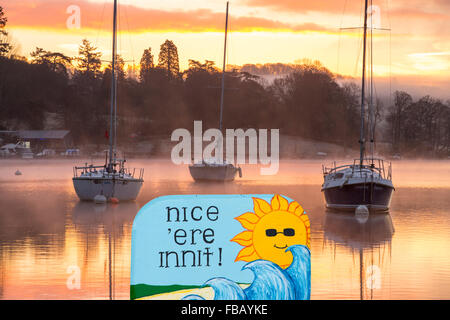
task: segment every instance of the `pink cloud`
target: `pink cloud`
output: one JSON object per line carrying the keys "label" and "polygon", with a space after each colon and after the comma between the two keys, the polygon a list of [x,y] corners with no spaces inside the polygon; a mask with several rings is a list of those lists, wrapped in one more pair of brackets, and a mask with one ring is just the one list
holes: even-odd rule
{"label": "pink cloud", "polygon": [[[93,3],[85,0],[5,0],[3,4],[8,20],[8,27],[17,27],[50,29],[62,31],[66,29],[66,22],[69,16],[66,11],[69,6],[76,5],[81,8],[81,27],[91,29],[98,30],[102,25],[104,30],[110,26],[112,11],[112,4]],[[120,7],[120,16],[119,21],[122,25],[122,30],[134,32],[160,32],[165,31],[188,32],[223,31],[225,18],[223,12],[216,12],[206,9],[201,9],[188,11],[174,10],[169,11],[153,9],[147,9],[129,5]],[[230,18],[234,31],[246,31],[263,30],[300,32],[305,31],[326,31],[326,28],[314,23],[308,23],[296,25],[258,17],[243,16]]]}

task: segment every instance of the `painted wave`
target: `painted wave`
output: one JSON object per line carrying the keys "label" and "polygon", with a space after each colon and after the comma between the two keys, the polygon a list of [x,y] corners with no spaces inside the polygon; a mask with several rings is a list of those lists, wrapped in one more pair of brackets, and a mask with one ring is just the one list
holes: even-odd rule
{"label": "painted wave", "polygon": [[[284,270],[274,263],[266,260],[256,260],[246,264],[241,270],[250,269],[254,275],[254,279],[248,288],[243,289],[235,282],[226,278],[220,277],[210,279],[202,286],[210,286],[214,291],[214,300],[310,300],[311,282],[310,250],[306,246],[300,245],[295,245],[285,249],[293,254],[293,261],[291,265]],[[202,296],[190,294],[184,297],[183,300],[204,300]]]}

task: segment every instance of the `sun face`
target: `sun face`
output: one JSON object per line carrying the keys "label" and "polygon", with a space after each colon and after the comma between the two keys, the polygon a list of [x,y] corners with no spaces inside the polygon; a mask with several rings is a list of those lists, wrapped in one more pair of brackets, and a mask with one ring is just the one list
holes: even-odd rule
{"label": "sun face", "polygon": [[270,204],[261,199],[253,198],[254,204],[254,212],[247,212],[236,218],[246,230],[238,234],[231,240],[245,247],[238,254],[235,261],[244,261],[248,262],[260,259],[268,260],[277,264],[284,269],[288,267],[292,262],[293,258],[291,252],[286,252],[287,248],[292,245],[306,245],[310,249],[310,224],[308,216],[304,212],[303,208],[295,201],[290,203],[284,198],[276,194],[272,199]]}

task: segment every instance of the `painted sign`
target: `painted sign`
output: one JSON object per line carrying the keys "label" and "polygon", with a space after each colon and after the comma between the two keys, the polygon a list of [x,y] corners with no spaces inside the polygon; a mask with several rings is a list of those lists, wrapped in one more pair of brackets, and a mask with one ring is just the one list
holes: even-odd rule
{"label": "painted sign", "polygon": [[177,195],[160,197],[151,201],[139,211],[134,221],[132,231],[131,276],[130,299],[175,299],[198,300],[208,299],[225,300],[279,300],[310,299],[310,222],[300,203],[281,195]]}

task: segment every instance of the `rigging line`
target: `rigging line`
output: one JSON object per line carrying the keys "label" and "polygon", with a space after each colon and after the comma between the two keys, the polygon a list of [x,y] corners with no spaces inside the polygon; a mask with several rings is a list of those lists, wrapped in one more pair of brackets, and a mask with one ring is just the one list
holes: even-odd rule
{"label": "rigging line", "polygon": [[122,48],[123,48],[122,44],[121,25],[121,9],[120,0],[117,0],[117,10],[118,8],[117,17],[117,44],[115,60],[116,64],[115,86],[114,107],[114,161],[116,161],[117,151],[117,102],[118,90],[119,68],[119,57],[123,57],[117,52],[121,52]]}
{"label": "rigging line", "polygon": [[340,58],[341,36],[342,28],[342,27],[345,14],[348,1],[349,0],[345,0],[344,6],[342,14],[339,28],[338,41],[337,59],[336,74],[339,74]]}
{"label": "rigging line", "polygon": [[229,63],[230,49],[231,45],[230,45],[232,40],[231,37],[231,20],[229,16],[228,19],[227,35],[228,39],[227,42],[227,46],[226,59],[225,70],[227,70],[227,67]]}
{"label": "rigging line", "polygon": [[354,67],[353,76],[356,77],[358,76],[359,61],[361,56],[362,49],[363,43],[362,37],[359,35],[361,35],[361,31],[359,31],[359,34],[358,39],[359,37],[358,43],[357,56]]}
{"label": "rigging line", "polygon": [[122,57],[123,59],[123,54],[122,35],[122,19],[121,21],[122,13],[122,9],[120,3],[122,1],[118,0],[118,18],[117,23],[118,23],[117,27],[118,45],[117,55]]}
{"label": "rigging line", "polygon": [[372,162],[373,164],[374,152],[374,116],[373,93],[374,86],[373,81],[373,14],[373,0],[370,0],[371,9],[370,32],[370,87],[370,113],[369,111],[370,117],[370,131],[369,129],[370,137],[370,142],[371,150],[370,148],[372,158]]}
{"label": "rigging line", "polygon": [[388,20],[389,36],[389,82],[389,106],[393,105],[392,104],[392,33],[391,29],[392,29],[390,14],[389,4],[389,0],[385,1],[387,16]]}
{"label": "rigging line", "polygon": [[135,62],[135,59],[134,50],[131,39],[131,31],[129,25],[128,13],[128,9],[129,3],[123,7],[125,7],[125,16],[127,27],[128,33],[128,37],[130,45],[131,53],[133,64],[132,69],[134,73]]}
{"label": "rigging line", "polygon": [[[362,29],[358,28],[359,32],[358,37],[359,41],[358,48],[357,53],[358,51],[357,58],[355,64],[354,71],[353,73],[354,77],[357,77],[359,62],[360,57],[361,55],[363,43],[363,40],[361,34],[361,30]],[[359,17],[360,17],[359,25],[363,24],[362,23],[362,18],[364,10],[362,3],[364,1],[360,1],[360,13]]]}
{"label": "rigging line", "polygon": [[101,22],[100,27],[97,31],[96,39],[94,43],[94,46],[97,47],[100,31],[102,30],[104,21],[104,15],[106,4],[106,3],[104,0],[103,7],[101,13],[100,24]]}

